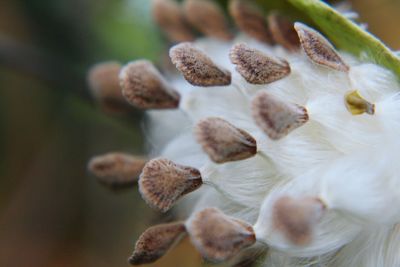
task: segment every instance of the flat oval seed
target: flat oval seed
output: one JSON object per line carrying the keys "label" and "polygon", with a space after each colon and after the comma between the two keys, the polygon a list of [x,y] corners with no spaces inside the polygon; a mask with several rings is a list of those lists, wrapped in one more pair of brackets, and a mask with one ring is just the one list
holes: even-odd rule
{"label": "flat oval seed", "polygon": [[108,153],[103,155],[93,157],[90,161],[88,165],[89,171],[93,173],[97,177],[99,182],[105,185],[115,189],[122,187],[130,186],[136,184],[139,176],[147,160],[143,158],[133,156],[128,154],[122,153]]}
{"label": "flat oval seed", "polygon": [[325,209],[325,205],[317,198],[306,198],[298,200],[287,197],[282,197],[276,201],[273,210],[273,224],[275,228],[283,233],[285,237],[295,244],[298,245],[306,245],[312,242],[313,227],[321,218]]}
{"label": "flat oval seed", "polygon": [[200,143],[204,150],[214,162],[221,163],[246,159],[253,156],[257,153],[257,147],[256,140],[248,133],[241,129],[237,128],[228,122],[220,118],[206,118],[198,123],[195,127],[195,134],[199,143]]}
{"label": "flat oval seed", "polygon": [[229,5],[229,9],[230,13],[239,29],[250,36],[262,42],[269,44],[273,44],[273,39],[265,19],[264,15],[256,5],[248,0],[231,0]]}
{"label": "flat oval seed", "polygon": [[137,60],[126,65],[120,72],[120,82],[123,95],[130,104],[141,109],[170,109],[179,107],[180,95],[173,89],[169,85],[152,63],[146,60]]}
{"label": "flat oval seed", "polygon": [[176,42],[191,41],[195,39],[188,25],[185,17],[183,11],[177,2],[173,0],[152,0],[152,12],[154,20],[172,42]]}
{"label": "flat oval seed", "polygon": [[219,39],[224,40],[231,40],[233,37],[229,30],[229,24],[225,16],[223,11],[215,2],[208,0],[185,0],[183,4],[185,15],[190,24],[205,35]]}
{"label": "flat oval seed", "polygon": [[340,71],[345,72],[349,72],[349,67],[342,59],[332,46],[329,41],[318,32],[311,28],[301,23],[296,22],[295,25],[295,29],[300,39],[301,44],[304,50],[307,55],[314,63]]}
{"label": "flat oval seed", "polygon": [[299,39],[294,28],[294,23],[285,17],[276,13],[271,13],[268,17],[268,22],[270,31],[275,42],[290,51],[296,52],[299,50],[300,44]]}
{"label": "flat oval seed", "polygon": [[182,222],[178,222],[176,223],[164,224],[152,227],[146,230],[139,238],[135,246],[135,250],[133,254],[129,259],[129,263],[133,265],[137,265],[146,264],[154,262],[160,258],[167,253],[170,248],[183,237],[186,233],[186,228]]}
{"label": "flat oval seed", "polygon": [[267,84],[281,79],[289,75],[291,71],[289,64],[286,60],[269,57],[260,51],[255,49],[251,48],[245,44],[241,43],[236,45],[231,49],[230,54],[230,58],[232,63],[236,65],[236,69],[243,77],[246,81],[252,84]]}
{"label": "flat oval seed", "polygon": [[171,59],[173,63],[176,67],[183,75],[187,81],[193,85],[206,87],[211,86],[225,86],[231,84],[231,73],[227,70],[223,69],[219,67],[204,53],[200,50],[194,47],[194,45],[190,43],[181,43],[171,48],[169,54]]}
{"label": "flat oval seed", "polygon": [[252,226],[244,222],[226,215],[216,208],[208,208],[199,212],[189,221],[187,226],[190,237],[194,245],[205,258],[213,262],[219,262],[228,260],[234,256],[243,249],[254,244],[256,240]]}
{"label": "flat oval seed", "polygon": [[183,196],[199,188],[202,184],[202,180],[200,172],[195,168],[179,165],[167,159],[159,158],[161,159],[153,159],[146,164],[139,179],[139,190],[143,198],[150,206],[163,212],[167,211]]}
{"label": "flat oval seed", "polygon": [[375,105],[369,102],[363,98],[357,90],[355,90],[346,94],[345,99],[345,103],[346,107],[351,114],[355,115],[359,115],[365,113],[372,115],[375,113]]}
{"label": "flat oval seed", "polygon": [[119,80],[119,73],[121,69],[121,64],[117,62],[102,62],[104,63],[99,63],[91,67],[87,75],[87,79],[89,87],[91,93],[98,102],[103,109],[108,112],[124,112],[129,110],[129,106],[122,94],[120,85]]}
{"label": "flat oval seed", "polygon": [[308,114],[305,108],[296,104],[284,102],[266,92],[259,92],[252,101],[252,113],[256,123],[271,139],[276,140],[285,136],[293,130],[305,124],[308,120]]}

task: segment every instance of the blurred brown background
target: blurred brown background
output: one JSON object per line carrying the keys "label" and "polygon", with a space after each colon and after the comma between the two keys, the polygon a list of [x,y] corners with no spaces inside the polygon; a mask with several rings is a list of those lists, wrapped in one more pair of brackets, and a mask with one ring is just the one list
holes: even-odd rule
{"label": "blurred brown background", "polygon": [[[127,266],[126,260],[132,250],[136,238],[149,225],[172,219],[172,213],[162,218],[146,206],[135,189],[116,194],[98,185],[86,171],[86,162],[92,155],[114,150],[142,153],[145,147],[140,129],[141,113],[135,112],[127,116],[111,116],[103,114],[93,103],[85,87],[85,74],[88,66],[98,61],[114,59],[124,62],[141,57],[156,60],[165,47],[161,36],[149,17],[149,0],[2,0],[0,11],[0,180],[0,267],[95,266]],[[368,23],[370,30],[394,49],[400,50],[400,0],[352,0],[353,6],[361,15],[361,20]],[[200,258],[185,242],[172,252],[165,259],[153,266],[199,266]]]}

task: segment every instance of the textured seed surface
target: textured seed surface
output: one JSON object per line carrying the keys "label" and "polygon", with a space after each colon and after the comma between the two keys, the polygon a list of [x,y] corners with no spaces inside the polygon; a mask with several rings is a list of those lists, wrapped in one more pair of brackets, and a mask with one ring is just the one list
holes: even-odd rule
{"label": "textured seed surface", "polygon": [[236,255],[243,249],[254,244],[256,240],[252,226],[244,222],[228,216],[224,214],[219,210],[215,208],[207,208],[195,214],[193,219],[189,222],[188,231],[192,241],[195,246],[206,259],[215,262],[220,262],[231,258]]}
{"label": "textured seed surface", "polygon": [[364,113],[366,113],[372,116],[375,112],[375,105],[369,102],[363,98],[357,90],[350,92],[346,94],[345,99],[345,103],[346,107],[351,114],[356,115],[360,115]]}
{"label": "textured seed surface", "polygon": [[349,72],[349,67],[342,59],[335,50],[328,40],[320,34],[320,33],[301,23],[296,23],[295,28],[300,39],[301,45],[303,49],[309,58],[315,63],[321,65],[340,71],[345,72]]}
{"label": "textured seed surface", "polygon": [[229,5],[229,9],[230,13],[239,29],[250,36],[262,42],[269,44],[273,44],[273,40],[264,15],[259,7],[258,7],[253,3],[248,0],[232,0]]}
{"label": "textured seed surface", "polygon": [[174,0],[152,0],[152,13],[154,19],[158,25],[172,42],[177,42],[190,41],[194,40],[194,37],[184,15],[183,11],[178,3]]}
{"label": "textured seed surface", "polygon": [[314,198],[306,198],[298,200],[287,197],[282,197],[276,201],[273,210],[273,223],[275,228],[280,231],[292,242],[297,245],[308,245],[312,240],[313,227],[320,219],[326,206],[318,199]]}
{"label": "textured seed surface", "polygon": [[120,85],[119,80],[119,73],[121,69],[121,64],[117,62],[106,62],[97,64],[90,68],[87,76],[88,84],[92,94],[96,99],[105,111],[116,112],[121,112],[126,111],[129,106],[127,102],[124,98],[122,94]]}
{"label": "textured seed surface", "polygon": [[185,15],[190,24],[205,35],[216,38],[224,40],[229,40],[233,38],[233,37],[229,30],[229,26],[228,21],[224,14],[223,10],[212,0],[185,0],[183,5],[184,9]]}
{"label": "textured seed surface", "polygon": [[129,259],[129,263],[133,265],[137,265],[146,264],[154,262],[160,258],[177,242],[183,237],[186,232],[185,226],[181,221],[176,223],[164,224],[152,227],[146,230],[139,238],[135,246],[135,250],[133,254]]}
{"label": "textured seed surface", "polygon": [[223,86],[231,84],[231,73],[228,71],[217,66],[205,53],[198,49],[194,47],[194,45],[190,43],[182,43],[175,46],[170,49],[170,57],[173,63],[176,67],[183,75],[187,81],[193,85],[206,87],[209,86]]}
{"label": "textured seed surface", "polygon": [[98,177],[98,181],[102,183],[113,188],[117,188],[122,187],[129,186],[137,183],[138,178],[147,160],[143,158],[133,156],[128,154],[122,153],[108,153],[103,155],[93,157],[90,161],[88,165],[88,170]]}
{"label": "textured seed surface", "polygon": [[135,107],[143,109],[166,109],[175,108],[179,106],[180,95],[173,89],[169,85],[152,63],[146,60],[139,60],[128,64],[120,71],[120,83],[122,88],[122,92],[126,100]]}
{"label": "textured seed surface", "polygon": [[195,128],[195,134],[204,151],[205,151],[214,162],[221,163],[246,159],[253,156],[257,153],[257,147],[256,140],[244,130],[237,128],[228,122],[220,118],[215,118],[206,118],[198,123]]}
{"label": "textured seed surface", "polygon": [[189,193],[199,188],[202,184],[202,180],[200,172],[195,168],[179,165],[167,159],[160,158],[158,159],[154,159],[148,162],[145,166],[139,180],[139,190],[143,198],[150,206],[163,212],[168,211],[176,202],[179,199],[184,195]]}
{"label": "textured seed surface", "polygon": [[287,18],[283,16],[276,13],[273,13],[268,16],[268,20],[269,28],[275,42],[290,51],[297,52],[300,46],[299,39],[294,28],[294,23]]}
{"label": "textured seed surface", "polygon": [[236,69],[243,77],[246,81],[252,84],[267,84],[281,79],[289,75],[291,71],[289,64],[286,60],[273,58],[266,55],[260,51],[255,49],[251,48],[245,44],[241,43],[236,45],[231,49],[230,56],[232,63],[236,65]]}
{"label": "textured seed surface", "polygon": [[259,92],[252,101],[252,111],[253,117],[256,123],[271,139],[276,140],[285,136],[293,130],[301,126],[308,121],[308,114],[305,108],[296,104],[288,103],[282,101],[266,92]]}

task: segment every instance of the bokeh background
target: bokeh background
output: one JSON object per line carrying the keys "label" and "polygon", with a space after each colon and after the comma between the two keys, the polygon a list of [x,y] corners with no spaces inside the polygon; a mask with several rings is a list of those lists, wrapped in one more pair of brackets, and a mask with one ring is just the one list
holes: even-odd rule
{"label": "bokeh background", "polygon": [[[153,60],[160,58],[167,45],[150,18],[150,0],[1,0],[0,11],[0,267],[46,267],[50,266],[91,267],[128,266],[126,260],[132,251],[136,239],[147,226],[173,219],[172,212],[163,217],[147,208],[135,189],[114,193],[99,185],[86,171],[87,160],[93,155],[111,151],[124,151],[141,155],[145,150],[144,137],[141,132],[142,113],[133,110],[129,115],[105,115],[95,104],[88,93],[85,81],[86,69],[95,62],[113,59],[123,62],[143,57]],[[400,0],[352,0],[353,8],[360,13],[362,21],[368,23],[370,30],[395,50],[400,50]],[[185,241],[175,249],[165,259],[152,266],[169,266],[180,267],[201,266],[200,256]]]}

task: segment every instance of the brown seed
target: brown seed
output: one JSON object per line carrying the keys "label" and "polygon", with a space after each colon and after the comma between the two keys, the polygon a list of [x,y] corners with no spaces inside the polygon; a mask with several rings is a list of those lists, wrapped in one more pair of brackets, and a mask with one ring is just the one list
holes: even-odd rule
{"label": "brown seed", "polygon": [[120,71],[120,82],[123,95],[128,102],[134,106],[141,109],[169,109],[178,107],[180,99],[180,95],[173,89],[169,85],[152,63],[146,60],[138,60],[128,64]]}
{"label": "brown seed", "polygon": [[290,51],[297,52],[300,46],[299,39],[294,28],[294,23],[287,18],[276,13],[271,13],[268,17],[269,28],[275,42]]}
{"label": "brown seed", "polygon": [[375,105],[369,102],[362,97],[357,90],[355,90],[346,94],[345,99],[345,103],[346,107],[351,114],[355,115],[359,115],[365,113],[372,115],[375,113]]}
{"label": "brown seed", "polygon": [[108,112],[124,112],[129,110],[129,106],[122,94],[118,76],[121,68],[121,65],[117,62],[104,62],[92,66],[88,72],[87,79],[90,91],[94,97],[98,102],[103,109]]}
{"label": "brown seed", "polygon": [[206,87],[211,86],[223,86],[231,84],[231,73],[227,70],[221,68],[216,65],[205,53],[198,49],[194,47],[194,45],[190,43],[182,43],[175,46],[170,49],[170,57],[173,63],[176,67],[183,75],[187,81],[193,85]]}
{"label": "brown seed", "polygon": [[102,155],[93,157],[90,161],[88,165],[88,170],[94,174],[98,179],[98,181],[105,185],[116,189],[121,187],[130,186],[136,184],[139,176],[147,160],[143,158],[134,156],[128,154],[115,152],[117,153],[109,153]]}
{"label": "brown seed", "polygon": [[253,156],[257,153],[257,147],[256,140],[247,132],[234,126],[228,122],[220,118],[211,117],[200,121],[195,128],[195,134],[199,143],[200,143],[204,150],[214,162],[221,163],[246,159]]}
{"label": "brown seed", "polygon": [[281,79],[289,75],[291,71],[289,64],[286,60],[269,57],[260,51],[255,49],[251,48],[245,44],[241,43],[242,44],[237,44],[231,49],[230,54],[230,58],[232,63],[236,65],[236,69],[243,77],[246,81],[252,84],[267,84]]}
{"label": "brown seed", "polygon": [[219,262],[227,260],[231,258],[241,251],[241,250],[254,244],[256,240],[252,226],[244,222],[226,215],[216,208],[208,208],[199,212],[189,221],[188,230],[189,234],[194,245],[205,258],[213,262]]}
{"label": "brown seed", "polygon": [[139,191],[146,202],[152,207],[164,212],[168,211],[181,197],[199,188],[202,184],[202,180],[200,172],[195,168],[179,165],[167,159],[160,158],[158,159],[154,159],[148,162],[145,166],[139,180]]}
{"label": "brown seed", "polygon": [[135,250],[133,254],[129,259],[129,263],[133,265],[137,265],[146,264],[154,262],[160,258],[167,253],[169,249],[181,239],[186,233],[184,223],[180,222],[175,222],[177,223],[164,224],[152,227],[146,230],[139,238],[135,246]]}
{"label": "brown seed", "polygon": [[214,2],[210,0],[185,0],[183,6],[186,18],[190,24],[202,33],[208,36],[224,40],[231,40],[233,37],[229,30],[229,24],[226,18],[222,9]]}
{"label": "brown seed", "polygon": [[297,245],[307,245],[312,241],[313,227],[321,218],[325,209],[325,205],[317,198],[306,198],[298,200],[288,197],[283,197],[276,201],[273,210],[273,224],[276,229],[280,231],[292,242]]}
{"label": "brown seed", "polygon": [[250,36],[262,42],[269,44],[273,44],[273,41],[271,33],[266,22],[264,14],[260,10],[254,3],[248,0],[231,0],[229,5],[229,9],[230,13],[239,29]]}
{"label": "brown seed", "polygon": [[176,42],[191,41],[195,39],[188,25],[185,17],[183,11],[177,2],[173,0],[152,0],[152,11],[154,20],[172,42]]}
{"label": "brown seed", "polygon": [[252,103],[252,113],[256,123],[271,139],[276,140],[285,136],[293,130],[301,126],[308,121],[308,114],[305,108],[296,104],[288,103],[282,101],[266,92],[259,92],[253,100]]}
{"label": "brown seed", "polygon": [[328,40],[324,37],[318,32],[311,28],[301,23],[295,23],[295,29],[300,39],[301,44],[303,48],[308,57],[315,63],[319,65],[325,66],[339,71],[345,72],[349,72],[349,67],[342,59],[335,50]]}

